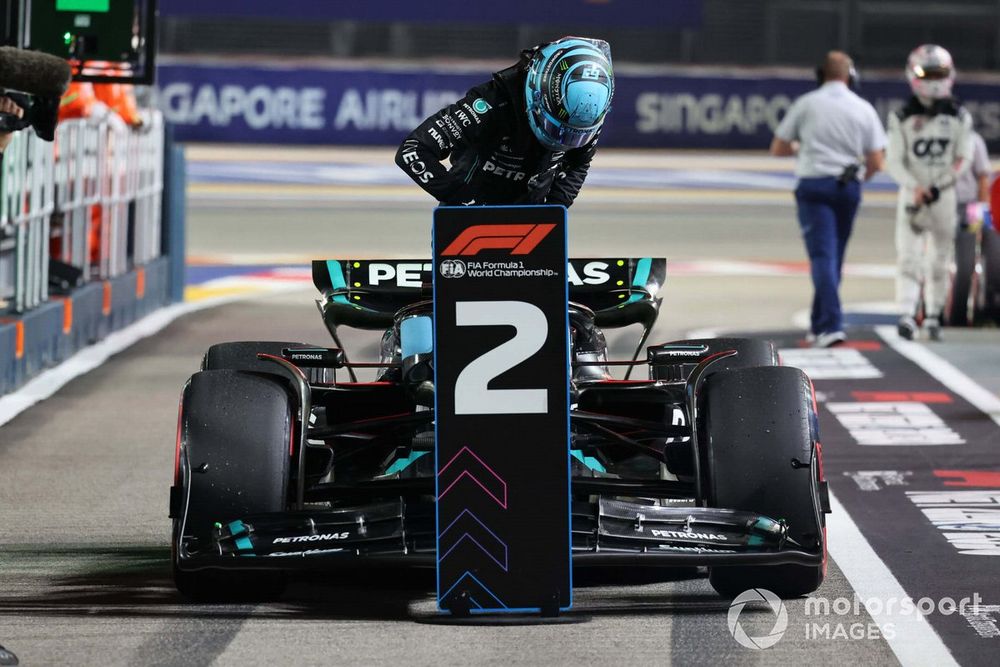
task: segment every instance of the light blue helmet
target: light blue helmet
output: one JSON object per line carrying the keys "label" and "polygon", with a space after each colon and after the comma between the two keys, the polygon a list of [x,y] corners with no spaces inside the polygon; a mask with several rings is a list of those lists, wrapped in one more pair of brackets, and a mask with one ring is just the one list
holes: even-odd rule
{"label": "light blue helmet", "polygon": [[525,88],[528,122],[538,141],[552,151],[564,151],[584,146],[596,137],[610,108],[614,87],[609,43],[602,40],[576,37],[565,37],[540,48],[533,54],[527,74]]}

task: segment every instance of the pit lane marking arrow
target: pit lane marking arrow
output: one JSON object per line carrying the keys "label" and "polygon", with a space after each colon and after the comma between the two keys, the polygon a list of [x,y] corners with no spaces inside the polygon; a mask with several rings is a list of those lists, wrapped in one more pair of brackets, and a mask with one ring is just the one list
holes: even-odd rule
{"label": "pit lane marking arrow", "polygon": [[474,575],[470,571],[466,571],[438,598],[442,604],[457,586],[467,579],[474,581],[477,586],[473,587],[468,587],[469,597],[476,605],[480,609],[485,608],[476,599],[472,597],[474,592],[478,596],[477,588],[494,600],[498,604],[500,608],[507,609],[507,605],[501,600],[486,586]]}
{"label": "pit lane marking arrow", "polygon": [[[438,562],[444,561],[465,539],[471,541],[507,573],[509,565],[508,558],[508,546],[473,513],[468,509],[464,509],[439,535],[439,544],[456,524],[460,524],[453,533],[457,533],[464,528],[466,529],[439,558]],[[498,547],[502,549],[503,555],[499,558],[486,547],[483,542],[492,543],[495,552],[499,553]],[[479,534],[478,540],[472,533]],[[463,517],[469,517],[462,522]]]}
{"label": "pit lane marking arrow", "polygon": [[[438,500],[444,497],[462,478],[466,477],[474,482],[488,495],[500,505],[503,509],[507,509],[507,483],[478,456],[467,447],[463,446],[456,455],[451,458],[438,472],[439,487],[446,481],[445,472],[461,457],[465,459],[471,458],[475,460],[467,462],[464,467],[456,466],[452,471],[462,470],[438,495]],[[494,493],[475,475],[470,472],[470,467],[479,468],[480,476],[489,481],[489,477],[493,477],[503,490],[497,489],[495,484],[491,483],[498,492]],[[488,475],[482,475],[483,470]]]}

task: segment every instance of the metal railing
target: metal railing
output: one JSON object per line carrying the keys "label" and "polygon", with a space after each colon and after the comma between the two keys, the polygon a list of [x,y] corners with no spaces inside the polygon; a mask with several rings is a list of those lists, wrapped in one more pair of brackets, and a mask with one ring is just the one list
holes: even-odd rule
{"label": "metal railing", "polygon": [[41,141],[31,131],[18,132],[4,154],[0,185],[0,312],[22,313],[35,307],[49,298],[50,258],[63,266],[78,268],[80,281],[112,278],[161,255],[161,205],[163,186],[164,130],[162,115],[156,111],[139,131],[131,128],[114,116],[98,122],[86,119],[65,121],[58,126],[54,144]]}
{"label": "metal railing", "polygon": [[18,132],[4,153],[2,169],[0,173],[0,298],[6,299],[13,298],[13,311],[20,312],[34,307],[48,298],[48,241],[51,215],[54,209],[54,158],[52,145],[41,141],[32,132]]}

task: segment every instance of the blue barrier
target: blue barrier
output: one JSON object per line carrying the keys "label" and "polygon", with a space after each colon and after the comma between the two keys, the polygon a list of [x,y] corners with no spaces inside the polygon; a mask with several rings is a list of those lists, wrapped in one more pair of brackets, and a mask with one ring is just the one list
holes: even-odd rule
{"label": "blue barrier", "polygon": [[[408,66],[342,67],[220,64],[164,64],[159,69],[160,105],[168,120],[176,124],[178,141],[368,145],[395,145],[428,115],[463,95],[468,88],[489,79],[490,71],[418,69]],[[796,77],[700,75],[641,71],[618,67],[614,105],[602,137],[603,146],[724,149],[765,149],[778,122],[794,98],[814,88],[814,81]],[[973,114],[978,129],[992,150],[1000,150],[1000,80],[996,83],[961,82],[956,89]],[[865,78],[862,93],[884,116],[905,103],[910,91],[901,76],[897,78]]]}
{"label": "blue barrier", "polygon": [[168,257],[158,257],[141,267],[105,281],[95,281],[73,291],[69,296],[52,299],[18,317],[0,318],[0,395],[14,390],[42,371],[67,359],[77,352],[171,302]]}

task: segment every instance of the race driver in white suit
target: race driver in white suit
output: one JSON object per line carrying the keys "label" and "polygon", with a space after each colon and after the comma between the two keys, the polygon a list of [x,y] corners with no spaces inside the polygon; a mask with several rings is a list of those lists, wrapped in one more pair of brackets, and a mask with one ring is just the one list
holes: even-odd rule
{"label": "race driver in white suit", "polygon": [[899,336],[912,340],[917,334],[916,316],[923,286],[924,308],[924,328],[929,339],[940,339],[940,319],[946,296],[949,271],[953,258],[955,229],[957,225],[955,183],[959,175],[971,166],[973,146],[971,136],[972,124],[970,114],[951,96],[955,73],[952,56],[939,45],[921,45],[909,55],[905,71],[913,96],[903,108],[888,117],[887,170],[899,185],[895,238],[897,254],[896,296],[901,315],[898,325]]}

